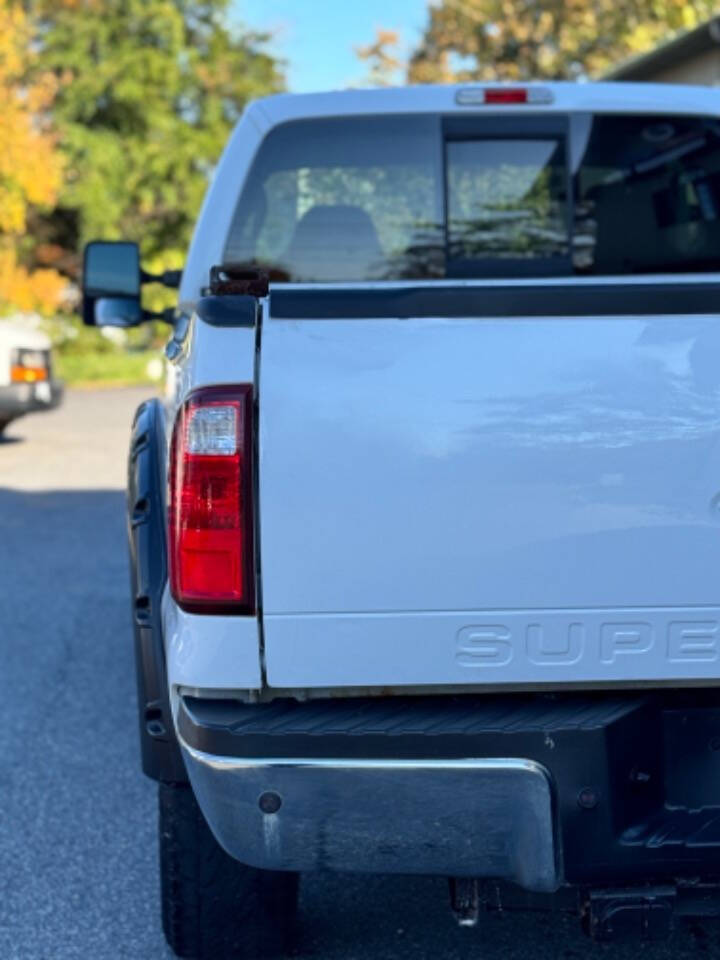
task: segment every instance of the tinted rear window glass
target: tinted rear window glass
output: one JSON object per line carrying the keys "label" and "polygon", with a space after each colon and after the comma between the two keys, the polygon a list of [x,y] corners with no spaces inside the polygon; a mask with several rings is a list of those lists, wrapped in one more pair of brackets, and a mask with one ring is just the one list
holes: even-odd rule
{"label": "tinted rear window glass", "polygon": [[306,121],[287,124],[272,131],[261,148],[238,205],[225,254],[225,260],[268,267],[275,279],[326,282],[443,275],[443,245],[440,144],[437,118],[380,117]]}
{"label": "tinted rear window glass", "polygon": [[567,210],[567,177],[564,142],[556,139],[508,139],[485,138],[449,141],[446,145],[448,256],[454,262],[491,261],[513,259],[543,259],[568,256],[569,246]]}
{"label": "tinted rear window glass", "polygon": [[441,117],[354,117],[291,122],[272,130],[261,146],[236,209],[225,250],[225,261],[266,268],[275,281],[320,282],[560,274],[615,274],[717,270],[720,247],[720,123],[714,118],[580,115],[567,120],[567,133],[560,136],[555,116],[552,133],[524,132],[521,120],[511,132],[499,135],[479,117],[464,124],[462,136],[444,137]]}
{"label": "tinted rear window glass", "polygon": [[720,266],[720,121],[714,118],[618,116],[595,116],[588,143],[575,178],[575,269],[603,274],[718,270]]}

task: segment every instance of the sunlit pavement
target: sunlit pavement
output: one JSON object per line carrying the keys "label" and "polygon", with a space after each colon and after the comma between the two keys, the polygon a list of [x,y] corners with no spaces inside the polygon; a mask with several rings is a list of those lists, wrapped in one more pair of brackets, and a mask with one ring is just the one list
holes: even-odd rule
{"label": "sunlit pavement", "polygon": [[[0,727],[0,958],[38,960],[139,960],[169,956],[160,931],[156,870],[155,790],[139,773],[123,512],[126,447],[133,410],[148,392],[136,390],[70,392],[61,410],[17,421],[0,447],[0,649],[2,704]],[[638,947],[594,947],[581,934],[576,919],[562,915],[491,914],[474,930],[460,930],[452,923],[444,880],[310,876],[303,881],[300,956],[328,960],[412,960],[482,957],[486,960],[555,960],[594,956],[606,960],[637,960]],[[669,945],[642,947],[643,960],[680,959],[718,953],[717,929],[680,925]]]}

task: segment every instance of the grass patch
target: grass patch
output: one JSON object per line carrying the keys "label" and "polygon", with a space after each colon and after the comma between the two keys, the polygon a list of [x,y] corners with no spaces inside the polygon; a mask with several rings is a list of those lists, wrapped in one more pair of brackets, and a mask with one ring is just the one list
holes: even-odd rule
{"label": "grass patch", "polygon": [[54,363],[57,375],[69,385],[93,385],[108,384],[120,386],[157,384],[148,373],[149,361],[160,358],[157,350],[137,351],[114,350],[99,352],[79,352],[65,353],[58,351],[55,356]]}

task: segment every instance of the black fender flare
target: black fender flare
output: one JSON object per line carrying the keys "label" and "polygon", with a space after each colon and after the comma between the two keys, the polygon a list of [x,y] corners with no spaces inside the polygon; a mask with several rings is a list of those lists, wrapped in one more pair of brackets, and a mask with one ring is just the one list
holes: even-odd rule
{"label": "black fender flare", "polygon": [[161,616],[161,603],[168,576],[167,561],[165,475],[165,435],[163,410],[159,399],[151,399],[140,406],[134,416],[128,462],[127,504],[127,524],[130,566],[131,610],[133,624],[142,771],[152,780],[184,784],[188,778],[171,716]]}

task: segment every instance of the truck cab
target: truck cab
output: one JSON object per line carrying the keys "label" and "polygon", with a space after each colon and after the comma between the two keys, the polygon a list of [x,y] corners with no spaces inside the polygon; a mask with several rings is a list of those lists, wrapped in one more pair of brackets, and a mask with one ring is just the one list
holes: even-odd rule
{"label": "truck cab", "polygon": [[[711,90],[653,85],[551,84],[519,86],[468,85],[274,97],[251,104],[229,142],[201,211],[181,282],[174,330],[166,351],[171,371],[167,396],[138,411],[130,451],[128,507],[143,768],[159,782],[164,929],[178,956],[265,956],[288,945],[300,872],[318,870],[441,875],[449,879],[453,910],[465,925],[478,922],[485,884],[499,885],[537,905],[571,901],[594,938],[663,936],[678,916],[720,911],[717,887],[720,616],[716,571],[720,565],[720,109]],[[111,244],[87,251],[85,315],[89,322],[139,323],[140,266],[126,250],[113,267]]]}

